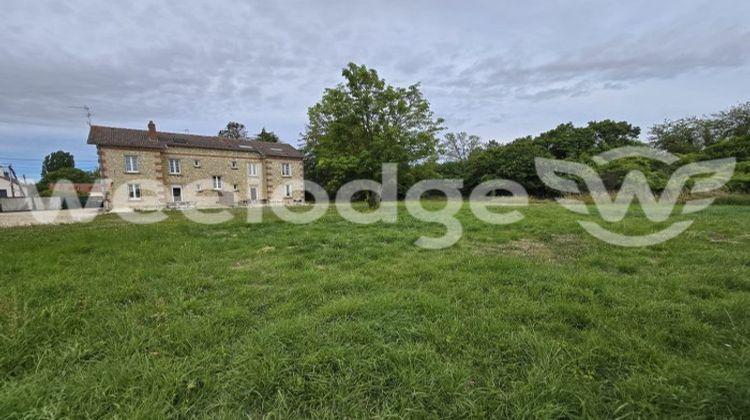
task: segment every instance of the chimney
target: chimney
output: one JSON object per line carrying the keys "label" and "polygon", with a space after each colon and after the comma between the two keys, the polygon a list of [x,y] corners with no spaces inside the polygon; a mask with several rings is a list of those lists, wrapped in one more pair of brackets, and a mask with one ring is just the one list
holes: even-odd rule
{"label": "chimney", "polygon": [[157,140],[157,136],[155,123],[153,121],[149,121],[148,126],[148,138],[155,141]]}

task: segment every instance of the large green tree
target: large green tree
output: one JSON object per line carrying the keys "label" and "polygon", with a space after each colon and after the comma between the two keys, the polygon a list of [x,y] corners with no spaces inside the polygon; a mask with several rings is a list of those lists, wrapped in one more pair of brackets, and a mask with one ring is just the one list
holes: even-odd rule
{"label": "large green tree", "polygon": [[59,150],[46,156],[43,161],[41,175],[43,178],[47,173],[56,171],[60,169],[67,168],[71,168],[75,167],[74,156],[70,153],[60,150]]}
{"label": "large green tree", "polygon": [[[428,102],[423,96],[417,84],[404,88],[391,86],[373,69],[351,63],[341,72],[346,82],[325,90],[322,100],[308,109],[309,121],[303,136],[305,159],[309,177],[332,193],[349,180],[366,179],[380,180],[382,163],[398,163],[400,180],[414,179],[414,171],[416,167],[437,159],[438,133],[441,129],[442,119],[434,117]],[[379,197],[376,193],[369,202],[374,206]],[[402,184],[399,188],[409,187]]]}
{"label": "large green tree", "polygon": [[230,138],[235,139],[247,139],[248,135],[247,130],[244,124],[232,121],[230,121],[225,128],[219,131],[218,136]]}

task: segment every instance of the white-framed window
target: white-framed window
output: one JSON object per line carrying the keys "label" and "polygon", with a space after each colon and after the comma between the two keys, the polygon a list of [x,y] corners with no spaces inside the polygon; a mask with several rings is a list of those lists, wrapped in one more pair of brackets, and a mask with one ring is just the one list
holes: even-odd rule
{"label": "white-framed window", "polygon": [[200,168],[201,166],[201,161],[198,159],[194,159],[193,164],[194,167],[196,168]]}
{"label": "white-framed window", "polygon": [[138,184],[128,184],[128,198],[131,200],[140,200],[141,198],[141,192],[140,185]]}
{"label": "white-framed window", "polygon": [[237,161],[233,161],[235,160],[231,161],[230,162],[230,167],[233,169],[237,169],[238,167]]}
{"label": "white-framed window", "polygon": [[285,184],[285,197],[291,197],[292,195],[292,185],[290,184]]}
{"label": "white-framed window", "polygon": [[257,163],[250,162],[252,163],[248,163],[248,175],[251,176],[256,176],[258,175],[257,168]]}
{"label": "white-framed window", "polygon": [[216,190],[221,190],[222,188],[222,177],[220,176],[214,176],[212,177],[213,181],[213,189]]}
{"label": "white-framed window", "polygon": [[174,175],[178,175],[181,173],[180,160],[176,159],[169,159],[169,173]]}
{"label": "white-framed window", "polygon": [[291,176],[291,168],[289,163],[282,163],[281,166],[281,172],[282,176]]}
{"label": "white-framed window", "polygon": [[135,173],[139,172],[138,161],[137,156],[131,155],[125,155],[125,172],[130,173]]}

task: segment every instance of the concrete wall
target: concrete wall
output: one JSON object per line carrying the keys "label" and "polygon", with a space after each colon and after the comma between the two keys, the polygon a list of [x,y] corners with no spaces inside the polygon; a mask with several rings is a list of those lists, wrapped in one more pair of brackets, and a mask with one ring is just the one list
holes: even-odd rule
{"label": "concrete wall", "polygon": [[3,212],[27,211],[36,210],[60,210],[62,207],[62,197],[38,197],[30,198],[0,198],[0,211]]}

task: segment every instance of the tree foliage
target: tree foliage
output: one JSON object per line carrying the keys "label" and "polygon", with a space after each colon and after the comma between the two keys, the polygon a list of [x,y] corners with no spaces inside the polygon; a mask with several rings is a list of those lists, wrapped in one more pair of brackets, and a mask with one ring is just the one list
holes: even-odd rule
{"label": "tree foliage", "polygon": [[448,161],[464,161],[468,159],[472,153],[481,147],[481,138],[476,135],[470,135],[465,132],[454,133],[452,132],[446,134],[440,145],[440,150],[442,157]]}
{"label": "tree foliage", "polygon": [[623,121],[618,122],[610,120],[588,122],[587,127],[576,127],[571,123],[561,124],[554,129],[540,134],[536,140],[556,158],[561,159],[581,160],[612,148],[635,144],[639,144],[638,137],[641,129]]}
{"label": "tree foliage", "polygon": [[271,131],[266,131],[265,127],[263,127],[261,131],[261,132],[256,135],[255,140],[260,141],[276,143],[279,143],[280,141],[279,137],[273,132]]}
{"label": "tree foliage", "polygon": [[[535,137],[529,136],[517,139],[507,144],[502,144],[496,141],[490,141],[482,148],[475,150],[466,160],[440,164],[439,173],[446,178],[460,177],[465,180],[464,192],[467,193],[477,185],[486,180],[499,178],[513,180],[523,185],[529,194],[542,196],[556,193],[547,189],[536,174],[535,158],[540,157],[589,162],[589,158],[605,150],[628,145],[640,144],[638,140],[640,129],[624,121],[603,120],[589,122],[585,127],[577,127],[570,123],[560,124],[556,128],[542,133]],[[617,174],[613,173],[613,179],[618,179]]]}
{"label": "tree foliage", "polygon": [[50,192],[49,185],[57,182],[60,180],[67,180],[75,184],[80,183],[86,184],[95,181],[91,173],[74,167],[65,167],[46,173],[36,185],[39,195],[45,195]]}
{"label": "tree foliage", "polygon": [[523,137],[505,145],[496,144],[474,154],[469,162],[469,177],[465,186],[467,192],[482,182],[494,179],[507,179],[515,181],[524,186],[529,194],[536,195],[545,195],[545,186],[536,174],[535,163],[535,157],[553,158],[552,154],[544,147],[543,143],[536,141],[530,137]]}
{"label": "tree foliage", "polygon": [[672,121],[668,120],[661,124],[654,125],[651,129],[649,139],[653,146],[676,154],[685,154],[698,152],[724,139],[731,137],[740,137],[750,135],[750,101],[708,116],[698,117],[693,116]]}
{"label": "tree foliage", "polygon": [[[712,129],[709,136],[689,147],[680,148],[680,161],[670,165],[651,159],[634,157],[619,159],[605,165],[597,165],[591,158],[606,150],[629,145],[644,145],[638,139],[640,129],[624,121],[603,120],[589,122],[585,127],[577,127],[570,123],[561,124],[534,137],[530,136],[521,138],[507,144],[491,141],[470,155],[466,160],[445,162],[438,166],[438,172],[443,178],[464,178],[464,192],[468,193],[477,185],[486,180],[498,178],[513,180],[522,184],[529,194],[540,196],[557,195],[557,191],[547,189],[536,174],[534,158],[542,157],[574,161],[584,163],[596,169],[606,188],[611,191],[619,190],[626,176],[633,171],[642,172],[653,191],[663,190],[675,170],[681,166],[691,162],[731,157],[737,158],[735,173],[725,190],[750,193],[750,134],[741,134],[749,128],[744,107],[737,107],[715,115],[716,121],[710,123]],[[586,190],[585,183],[580,182],[582,191]],[[668,151],[676,153],[674,148]]]}
{"label": "tree foliage", "polygon": [[46,156],[43,161],[42,168],[41,176],[44,177],[48,173],[56,171],[60,169],[67,168],[74,168],[75,166],[74,156],[70,153],[60,150],[59,150]]}
{"label": "tree foliage", "polygon": [[219,131],[218,136],[223,137],[234,139],[247,139],[248,135],[247,130],[244,124],[232,121],[227,123],[226,128]]}
{"label": "tree foliage", "polygon": [[307,175],[332,193],[348,181],[356,179],[380,179],[382,163],[397,163],[399,167],[399,179],[415,178],[415,168],[437,159],[438,140],[436,135],[441,129],[442,119],[434,117],[428,102],[423,96],[417,84],[403,88],[389,85],[373,69],[351,63],[341,72],[346,82],[325,90],[322,100],[308,109],[309,122],[303,135]]}

